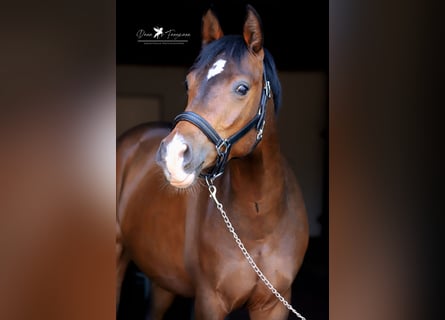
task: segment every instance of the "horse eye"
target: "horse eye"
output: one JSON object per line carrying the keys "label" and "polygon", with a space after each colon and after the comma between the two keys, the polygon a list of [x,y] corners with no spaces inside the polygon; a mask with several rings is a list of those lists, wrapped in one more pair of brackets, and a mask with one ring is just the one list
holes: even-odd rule
{"label": "horse eye", "polygon": [[242,95],[242,96],[246,95],[249,89],[249,87],[248,86],[244,84],[241,84],[237,86],[235,90],[237,94]]}
{"label": "horse eye", "polygon": [[185,88],[188,93],[189,88],[187,79],[186,81],[185,79],[184,84]]}

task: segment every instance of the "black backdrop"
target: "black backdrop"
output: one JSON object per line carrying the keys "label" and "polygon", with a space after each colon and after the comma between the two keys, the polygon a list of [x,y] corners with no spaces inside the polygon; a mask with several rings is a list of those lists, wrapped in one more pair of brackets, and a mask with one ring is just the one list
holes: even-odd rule
{"label": "black backdrop", "polygon": [[[117,27],[116,31],[117,41],[117,64],[163,65],[190,66],[200,49],[200,32],[202,16],[208,8],[212,7],[218,16],[225,34],[241,32],[245,15],[245,8],[247,3],[251,4],[258,12],[263,22],[265,38],[264,46],[275,56],[280,58],[276,61],[278,69],[285,70],[307,70],[328,71],[328,0],[321,0],[292,2],[279,0],[269,1],[161,1],[157,2],[136,0],[127,1],[119,0],[117,4]],[[141,29],[152,32],[155,26],[162,26],[166,29],[173,29],[177,31],[190,33],[190,39],[186,44],[173,46],[157,45],[144,45],[136,41],[136,32]]]}

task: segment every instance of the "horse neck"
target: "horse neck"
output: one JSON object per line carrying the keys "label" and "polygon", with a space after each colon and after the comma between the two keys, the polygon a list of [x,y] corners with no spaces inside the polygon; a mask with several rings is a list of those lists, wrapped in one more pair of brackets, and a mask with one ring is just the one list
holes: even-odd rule
{"label": "horse neck", "polygon": [[274,106],[271,98],[266,109],[266,126],[265,124],[263,139],[249,155],[240,159],[232,160],[230,174],[230,182],[233,192],[237,194],[244,193],[250,198],[249,201],[258,201],[282,196],[284,185],[282,161],[282,156],[280,151]]}

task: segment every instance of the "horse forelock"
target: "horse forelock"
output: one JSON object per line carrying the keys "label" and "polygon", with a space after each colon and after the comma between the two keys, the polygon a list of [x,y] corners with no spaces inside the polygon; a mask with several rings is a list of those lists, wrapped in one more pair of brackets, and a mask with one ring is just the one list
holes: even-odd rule
{"label": "horse forelock", "polygon": [[[248,51],[248,49],[242,36],[240,35],[226,35],[219,39],[209,43],[202,48],[200,53],[189,71],[202,71],[207,70],[217,62],[222,57],[233,62],[237,67],[241,67],[242,59]],[[264,67],[266,71],[267,80],[269,81],[273,95],[274,104],[276,113],[278,113],[281,103],[281,86],[273,57],[268,50],[264,48],[265,53],[264,58]]]}

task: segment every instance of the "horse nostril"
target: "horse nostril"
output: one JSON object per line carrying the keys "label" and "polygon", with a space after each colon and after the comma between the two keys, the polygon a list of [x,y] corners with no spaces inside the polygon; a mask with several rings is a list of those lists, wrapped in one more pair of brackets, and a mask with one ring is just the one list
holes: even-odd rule
{"label": "horse nostril", "polygon": [[162,140],[156,153],[156,161],[161,167],[165,168],[171,172],[172,171],[182,170],[188,172],[193,170],[192,165],[192,150],[189,144],[183,140],[174,138],[172,141],[168,142]]}
{"label": "horse nostril", "polygon": [[161,141],[160,145],[156,154],[156,163],[157,161],[160,165],[164,160],[165,158],[166,148],[164,140],[162,141]]}
{"label": "horse nostril", "polygon": [[185,144],[182,154],[183,158],[183,166],[186,170],[189,167],[192,160],[192,156],[191,147],[187,144]]}

